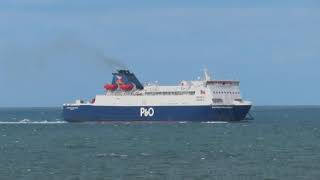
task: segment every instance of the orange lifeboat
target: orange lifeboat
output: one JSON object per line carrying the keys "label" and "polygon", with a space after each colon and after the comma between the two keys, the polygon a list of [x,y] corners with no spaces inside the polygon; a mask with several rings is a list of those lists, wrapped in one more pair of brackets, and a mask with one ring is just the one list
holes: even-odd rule
{"label": "orange lifeboat", "polygon": [[124,91],[129,91],[133,89],[134,87],[134,86],[131,82],[130,84],[126,84],[120,85],[120,89]]}
{"label": "orange lifeboat", "polygon": [[118,86],[117,84],[107,84],[103,87],[107,90],[114,91],[115,90],[119,87]]}

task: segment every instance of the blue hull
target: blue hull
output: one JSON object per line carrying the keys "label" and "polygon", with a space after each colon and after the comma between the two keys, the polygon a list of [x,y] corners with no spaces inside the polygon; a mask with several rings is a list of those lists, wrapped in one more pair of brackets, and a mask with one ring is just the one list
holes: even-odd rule
{"label": "blue hull", "polygon": [[63,106],[63,115],[65,120],[69,122],[89,122],[112,121],[126,121],[124,122],[133,121],[196,121],[200,122],[215,121],[239,121],[244,120],[251,107],[250,105],[246,106],[166,106],[138,107],[128,107],[106,106],[79,105],[81,106]]}

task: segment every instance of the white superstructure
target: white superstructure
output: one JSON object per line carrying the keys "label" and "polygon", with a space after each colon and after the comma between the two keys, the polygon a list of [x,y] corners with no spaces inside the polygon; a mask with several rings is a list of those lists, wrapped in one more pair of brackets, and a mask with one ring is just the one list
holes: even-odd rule
{"label": "white superstructure", "polygon": [[[82,104],[100,106],[198,106],[207,105],[218,106],[241,105],[251,105],[251,102],[245,101],[241,97],[239,85],[239,81],[219,80],[213,80],[206,69],[202,79],[193,81],[183,81],[179,84],[174,86],[163,86],[156,84],[148,84],[143,87],[143,89],[139,89],[134,86],[131,90],[127,91],[120,90],[119,88],[115,90],[107,90],[105,94],[95,96],[95,101],[84,103],[78,100],[74,105],[78,105]],[[115,76],[115,78],[122,78],[119,76]]]}

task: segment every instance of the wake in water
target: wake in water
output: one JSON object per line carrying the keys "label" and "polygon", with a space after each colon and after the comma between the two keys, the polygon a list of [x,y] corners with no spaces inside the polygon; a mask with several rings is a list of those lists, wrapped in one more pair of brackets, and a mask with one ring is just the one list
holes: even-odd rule
{"label": "wake in water", "polygon": [[[203,124],[222,124],[227,123],[229,122],[223,121],[209,121],[207,122],[200,122]],[[184,124],[189,123],[193,123],[195,122],[182,121],[177,123]]]}
{"label": "wake in water", "polygon": [[28,119],[24,119],[20,121],[0,121],[0,124],[59,124],[68,123],[65,121],[59,121],[61,120],[53,121],[32,121]]}
{"label": "wake in water", "polygon": [[229,122],[221,121],[210,121],[206,122],[202,122],[200,123],[207,124],[222,124],[227,123]]}
{"label": "wake in water", "polygon": [[[171,124],[175,124],[177,123],[182,124],[186,124],[191,122],[183,121],[169,121],[171,122],[163,121],[141,121],[123,122],[115,121],[111,121],[109,122],[83,122],[86,123],[109,124],[127,124],[125,125],[132,124]],[[27,119],[24,119],[20,121],[0,121],[0,124],[60,124],[69,123],[66,121],[62,121],[59,119],[54,120],[56,121],[46,121],[48,120],[40,121],[35,121]],[[222,124],[227,123],[229,122],[219,121],[210,121],[208,122],[200,122],[203,124]]]}

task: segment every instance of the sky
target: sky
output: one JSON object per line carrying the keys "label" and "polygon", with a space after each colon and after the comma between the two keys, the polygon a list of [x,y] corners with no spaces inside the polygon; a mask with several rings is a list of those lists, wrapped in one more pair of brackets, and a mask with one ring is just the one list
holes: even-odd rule
{"label": "sky", "polygon": [[244,99],[252,101],[254,105],[320,105],[320,8],[320,0],[288,0],[280,1],[272,0],[260,2],[248,0],[214,1],[176,1],[172,0],[118,1],[94,0],[90,1],[78,0],[5,0],[0,2],[0,107],[43,107],[60,106],[64,103],[73,101],[80,98],[91,99],[97,94],[104,93],[103,85],[111,81],[112,62],[120,62],[134,72],[142,82],[153,82],[157,81],[161,84],[176,84],[183,80],[193,80],[202,74],[202,69],[207,67],[215,79],[232,79],[241,81],[241,91]]}

